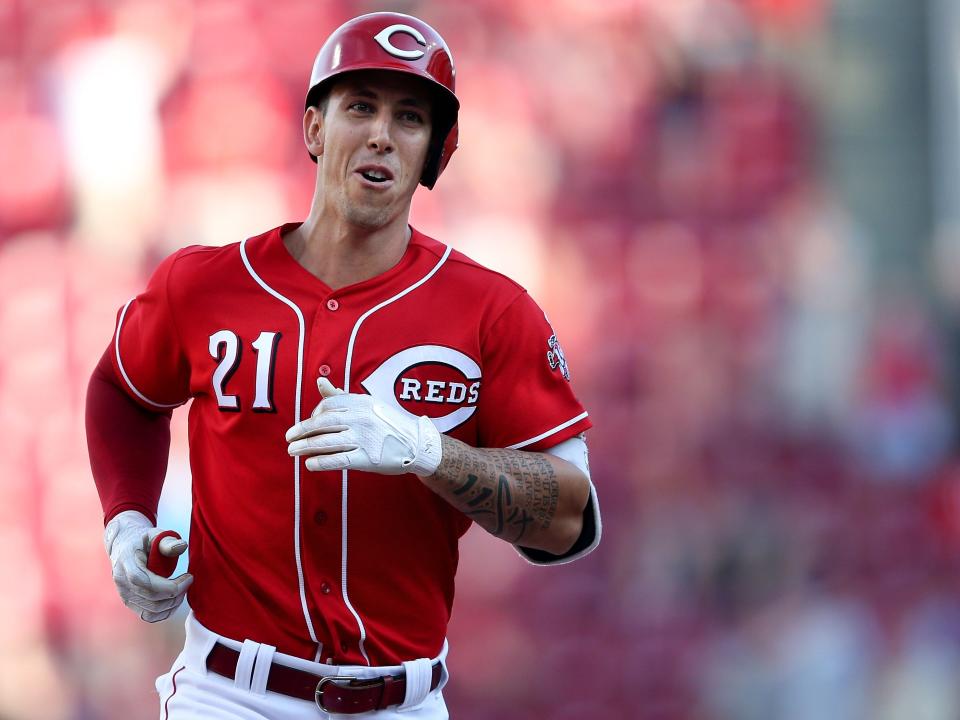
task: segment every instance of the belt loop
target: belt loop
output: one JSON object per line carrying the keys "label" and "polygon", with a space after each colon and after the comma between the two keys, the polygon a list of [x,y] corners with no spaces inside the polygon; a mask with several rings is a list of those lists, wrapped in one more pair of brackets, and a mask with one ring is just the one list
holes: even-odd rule
{"label": "belt loop", "polygon": [[260,644],[255,660],[251,681],[251,691],[261,695],[265,695],[267,688],[267,684],[276,648],[266,644]]}
{"label": "belt loop", "polygon": [[185,651],[187,659],[193,669],[205,676],[208,674],[206,662],[208,656],[217,643],[219,636],[198,623],[191,609],[185,622],[186,637],[185,644]]}
{"label": "belt loop", "polygon": [[416,660],[402,663],[405,673],[406,682],[404,702],[396,709],[400,712],[413,709],[420,705],[426,698],[430,691],[433,671],[431,659],[421,658]]}
{"label": "belt loop", "polygon": [[243,642],[237,662],[234,680],[235,687],[242,690],[251,690],[251,682],[254,665],[258,652],[259,643],[248,639]]}

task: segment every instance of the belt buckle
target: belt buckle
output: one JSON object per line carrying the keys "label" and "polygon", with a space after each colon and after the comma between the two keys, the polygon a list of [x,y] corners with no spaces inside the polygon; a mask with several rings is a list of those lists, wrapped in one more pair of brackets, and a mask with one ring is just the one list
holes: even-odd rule
{"label": "belt buckle", "polygon": [[324,685],[328,683],[334,683],[337,681],[351,682],[357,678],[349,676],[324,676],[320,678],[315,691],[315,702],[319,709],[326,713],[330,713],[333,711],[327,709],[323,704],[323,697]]}

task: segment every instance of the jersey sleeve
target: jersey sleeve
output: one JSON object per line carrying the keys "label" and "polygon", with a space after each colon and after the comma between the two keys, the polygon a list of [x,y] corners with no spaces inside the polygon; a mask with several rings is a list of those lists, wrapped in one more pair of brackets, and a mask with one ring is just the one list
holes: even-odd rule
{"label": "jersey sleeve", "polygon": [[119,312],[113,340],[112,364],[124,390],[143,407],[156,411],[166,411],[184,403],[190,398],[189,366],[177,327],[174,306],[170,296],[171,275],[181,251],[165,259],[155,271],[144,292],[127,302]]}
{"label": "jersey sleeve", "polygon": [[478,405],[480,447],[512,448],[538,451],[555,445],[588,429],[592,425],[587,413],[574,394],[565,356],[558,340],[544,313],[526,292],[522,292],[492,324],[481,341],[482,363],[482,383]]}

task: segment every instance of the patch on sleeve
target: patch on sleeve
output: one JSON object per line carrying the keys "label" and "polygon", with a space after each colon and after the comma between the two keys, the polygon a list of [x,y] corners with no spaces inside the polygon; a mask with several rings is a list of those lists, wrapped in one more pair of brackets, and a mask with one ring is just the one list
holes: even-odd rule
{"label": "patch on sleeve", "polygon": [[548,350],[546,354],[551,369],[555,371],[559,369],[565,379],[569,382],[570,378],[569,370],[565,356],[555,333],[548,340]]}

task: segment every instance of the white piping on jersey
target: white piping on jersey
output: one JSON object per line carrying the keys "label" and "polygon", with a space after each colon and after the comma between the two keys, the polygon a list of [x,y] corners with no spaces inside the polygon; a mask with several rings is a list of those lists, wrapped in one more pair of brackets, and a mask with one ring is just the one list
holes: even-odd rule
{"label": "white piping on jersey", "polygon": [[430,279],[446,261],[451,252],[452,248],[448,246],[437,264],[421,279],[397,294],[366,311],[357,321],[350,336],[347,352],[344,382],[344,391],[349,392],[351,366],[353,350],[357,334],[362,323],[371,315],[386,306],[401,298],[420,286]]}
{"label": "white piping on jersey", "polygon": [[532,444],[566,428],[587,417],[588,413],[583,411],[583,413],[541,434],[527,440],[511,445],[507,446],[508,449],[519,449]]}
{"label": "white piping on jersey", "polygon": [[[270,294],[291,308],[296,314],[299,325],[295,405],[295,424],[301,421],[301,398],[305,333],[305,324],[303,314],[296,304],[272,288],[256,273],[248,259],[245,248],[247,240],[243,239],[239,247],[242,260],[247,270],[256,282]],[[315,644],[319,644],[312,622],[306,599],[305,586],[300,544],[301,514],[300,491],[300,458],[294,456],[295,505],[294,540],[295,556],[300,596],[303,614],[311,639]]]}
{"label": "white piping on jersey", "polygon": [[[343,391],[349,393],[353,351],[357,335],[361,325],[369,316],[386,306],[398,300],[414,290],[429,280],[447,260],[453,248],[447,246],[441,258],[429,272],[421,279],[390,298],[369,309],[360,316],[354,326],[348,344],[346,359]],[[360,634],[359,649],[368,666],[370,661],[365,649],[366,630],[359,615],[349,600],[347,584],[347,538],[348,476],[348,472],[345,468],[342,472],[342,498],[341,507],[342,511],[341,524],[342,529],[341,584],[341,589],[345,604],[353,615],[357,622]]]}
{"label": "white piping on jersey", "polygon": [[119,340],[122,326],[128,308],[135,298],[131,298],[124,306],[121,312],[118,322],[115,337],[115,351],[118,367],[124,380],[132,392],[140,399],[146,403],[158,408],[165,409],[176,408],[183,404],[182,402],[170,404],[164,404],[156,402],[148,398],[136,388],[127,374],[121,360]]}

